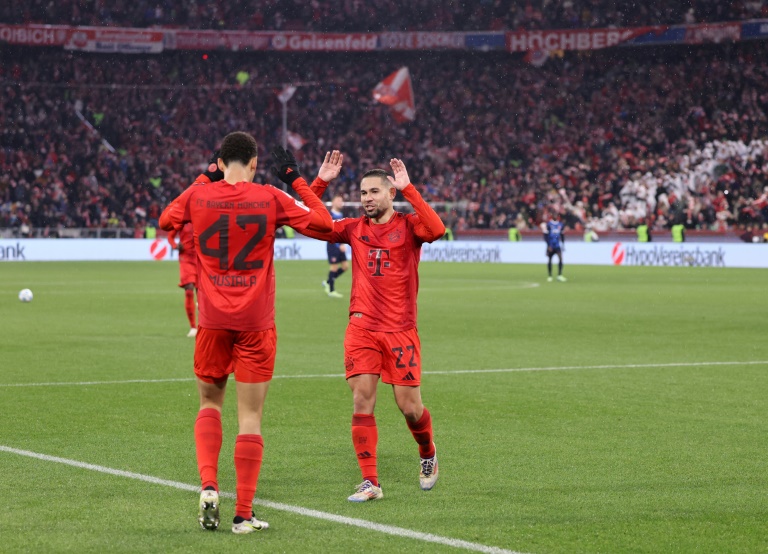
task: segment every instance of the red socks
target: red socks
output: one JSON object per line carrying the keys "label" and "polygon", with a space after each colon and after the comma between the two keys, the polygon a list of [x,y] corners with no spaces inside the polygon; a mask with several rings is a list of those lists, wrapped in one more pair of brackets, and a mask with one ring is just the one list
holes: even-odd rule
{"label": "red socks", "polygon": [[185,295],[185,310],[190,324],[190,328],[196,328],[196,309],[194,295],[194,290],[190,289],[184,289]]}
{"label": "red socks", "polygon": [[194,428],[195,439],[198,467],[203,489],[211,485],[218,491],[217,477],[218,459],[222,443],[222,431],[221,414],[217,409],[207,408],[199,411]]}
{"label": "red socks", "polygon": [[[252,512],[252,504],[255,494],[262,461],[264,444],[261,435],[244,434],[237,436],[234,453],[235,468],[237,481],[236,488],[236,515],[250,520]],[[198,465],[202,488],[211,486],[218,491],[217,475],[218,459],[222,443],[222,432],[221,415],[218,410],[211,408],[199,410],[195,425],[195,439]]]}
{"label": "red socks", "polygon": [[[378,432],[374,415],[370,414],[353,414],[352,423],[352,438],[360,469],[364,480],[368,480],[379,487],[377,471],[377,456],[376,452],[378,439]],[[429,412],[425,407],[421,418],[414,424],[408,423],[408,427],[419,446],[419,453],[421,458],[429,458],[435,455],[435,447],[433,441],[432,419]]]}
{"label": "red socks", "polygon": [[377,471],[377,462],[376,451],[378,439],[378,432],[374,415],[370,414],[353,414],[352,421],[352,437],[353,443],[362,475],[364,480],[368,480],[376,486],[379,486]]}
{"label": "red socks", "polygon": [[261,435],[249,434],[239,434],[236,440],[234,452],[234,456],[236,475],[236,510],[235,515],[250,521],[252,515],[252,504],[256,493],[257,483],[263,456],[264,443]]}
{"label": "red socks", "polygon": [[429,458],[435,455],[435,447],[433,441],[433,437],[432,422],[430,414],[426,407],[424,407],[422,416],[416,424],[412,424],[406,420],[409,428],[414,438],[419,446],[419,453],[421,458]]}

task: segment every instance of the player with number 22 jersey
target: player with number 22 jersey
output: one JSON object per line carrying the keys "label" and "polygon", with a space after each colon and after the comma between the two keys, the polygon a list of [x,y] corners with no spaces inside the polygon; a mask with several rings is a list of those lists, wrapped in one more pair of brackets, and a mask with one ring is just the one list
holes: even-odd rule
{"label": "player with number 22 jersey", "polygon": [[[348,324],[344,341],[345,376],[353,395],[352,439],[363,481],[348,501],[363,502],[383,498],[383,490],[378,478],[377,455],[378,429],[374,413],[378,380],[392,385],[395,399],[418,446],[420,461],[419,483],[422,490],[432,490],[438,477],[438,467],[431,416],[421,399],[421,351],[417,325],[418,267],[422,245],[440,238],[445,232],[444,224],[411,183],[403,162],[393,158],[390,162],[394,176],[381,169],[373,169],[363,174],[360,186],[361,202],[365,216],[333,221],[333,232],[306,232],[308,236],[333,243],[345,243],[351,246],[353,270]],[[339,174],[343,157],[337,150],[328,153],[311,188],[318,196],[322,195],[329,182]],[[412,206],[414,214],[396,212],[392,203],[398,190]]]}

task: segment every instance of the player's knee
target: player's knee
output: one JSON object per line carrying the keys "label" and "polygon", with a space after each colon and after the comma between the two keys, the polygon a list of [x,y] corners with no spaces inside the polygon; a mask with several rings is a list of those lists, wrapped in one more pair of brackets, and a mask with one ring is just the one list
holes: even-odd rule
{"label": "player's knee", "polygon": [[410,401],[405,401],[398,404],[398,406],[405,419],[411,422],[417,422],[420,418],[423,412],[423,407],[420,402]]}
{"label": "player's knee", "polygon": [[355,413],[372,413],[375,406],[376,396],[375,398],[375,393],[371,394],[360,391],[355,391],[353,395],[353,401]]}

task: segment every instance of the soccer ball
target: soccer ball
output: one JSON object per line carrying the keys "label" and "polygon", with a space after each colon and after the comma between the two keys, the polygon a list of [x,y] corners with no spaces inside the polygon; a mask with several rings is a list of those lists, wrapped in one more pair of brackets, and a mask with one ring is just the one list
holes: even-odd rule
{"label": "soccer ball", "polygon": [[31,290],[29,289],[24,289],[19,292],[18,297],[21,302],[31,302],[33,299],[33,294]]}

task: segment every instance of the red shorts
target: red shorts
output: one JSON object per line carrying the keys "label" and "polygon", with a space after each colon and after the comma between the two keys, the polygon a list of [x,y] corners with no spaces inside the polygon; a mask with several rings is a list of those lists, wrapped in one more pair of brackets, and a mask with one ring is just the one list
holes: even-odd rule
{"label": "red shorts", "polygon": [[259,331],[239,331],[199,328],[195,341],[194,368],[195,375],[202,380],[209,383],[225,381],[230,374],[234,373],[236,382],[257,383],[271,381],[274,370],[277,336],[275,328]]}
{"label": "red shorts", "polygon": [[403,386],[419,386],[421,374],[420,340],[416,328],[395,332],[372,331],[348,324],[344,341],[346,378],[362,374],[378,374],[384,383]]}
{"label": "red shorts", "polygon": [[196,286],[197,280],[197,260],[194,252],[188,254],[185,252],[179,254],[179,262],[180,278],[179,287],[183,287],[188,284],[192,284]]}

